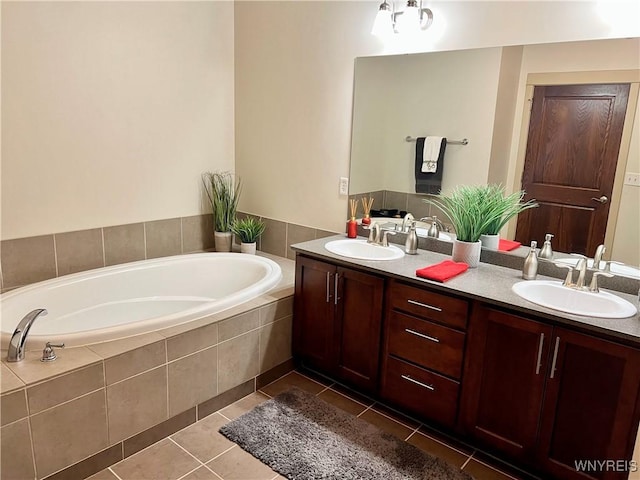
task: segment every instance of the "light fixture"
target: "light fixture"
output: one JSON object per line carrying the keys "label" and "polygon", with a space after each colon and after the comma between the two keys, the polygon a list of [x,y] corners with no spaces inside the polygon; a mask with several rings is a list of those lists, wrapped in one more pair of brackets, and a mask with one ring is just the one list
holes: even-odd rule
{"label": "light fixture", "polygon": [[422,0],[419,5],[417,0],[408,0],[405,9],[394,13],[392,6],[385,0],[379,7],[378,13],[375,19],[371,34],[382,37],[395,33],[413,34],[426,29],[433,23],[433,14],[430,9],[422,7]]}

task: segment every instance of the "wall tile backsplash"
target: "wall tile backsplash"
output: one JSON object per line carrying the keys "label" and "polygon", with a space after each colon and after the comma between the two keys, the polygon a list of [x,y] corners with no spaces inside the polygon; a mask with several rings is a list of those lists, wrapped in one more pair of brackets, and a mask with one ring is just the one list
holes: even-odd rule
{"label": "wall tile backsplash", "polygon": [[[59,276],[133,261],[201,251],[211,251],[215,249],[213,233],[213,222],[211,214],[193,216],[114,226],[1,241],[0,254],[0,288],[4,291]],[[291,259],[295,259],[295,253],[289,248],[291,244],[335,234],[331,232],[264,218],[267,228],[257,244],[258,250]],[[249,216],[240,212],[239,217]]]}

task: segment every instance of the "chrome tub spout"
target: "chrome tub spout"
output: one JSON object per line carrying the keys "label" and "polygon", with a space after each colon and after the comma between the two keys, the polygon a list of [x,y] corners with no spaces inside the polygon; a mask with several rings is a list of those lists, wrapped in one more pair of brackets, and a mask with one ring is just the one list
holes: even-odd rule
{"label": "chrome tub spout", "polygon": [[17,362],[23,360],[25,355],[25,345],[28,333],[32,325],[40,315],[45,315],[48,313],[46,309],[35,309],[27,314],[19,323],[14,332],[9,343],[7,358],[7,362]]}

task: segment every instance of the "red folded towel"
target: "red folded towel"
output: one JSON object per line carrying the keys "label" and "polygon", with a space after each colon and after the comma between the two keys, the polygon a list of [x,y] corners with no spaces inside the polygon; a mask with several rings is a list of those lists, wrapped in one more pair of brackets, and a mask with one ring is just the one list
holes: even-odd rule
{"label": "red folded towel", "polygon": [[416,270],[416,275],[420,277],[441,282],[443,282],[464,272],[468,269],[468,264],[461,262],[455,262],[451,260],[446,260],[439,263],[420,269]]}
{"label": "red folded towel", "polygon": [[515,249],[521,246],[521,242],[514,241],[503,239],[499,239],[499,243],[498,250],[501,251],[510,251]]}

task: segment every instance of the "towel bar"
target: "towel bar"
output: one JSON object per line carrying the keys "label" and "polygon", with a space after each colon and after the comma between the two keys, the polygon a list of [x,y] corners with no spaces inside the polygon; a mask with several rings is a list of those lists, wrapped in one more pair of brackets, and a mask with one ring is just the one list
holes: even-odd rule
{"label": "towel bar", "polygon": [[[467,138],[463,138],[462,140],[447,140],[447,144],[463,145],[467,145],[469,142]],[[416,138],[409,136],[408,136],[404,138],[406,142],[415,142]]]}

